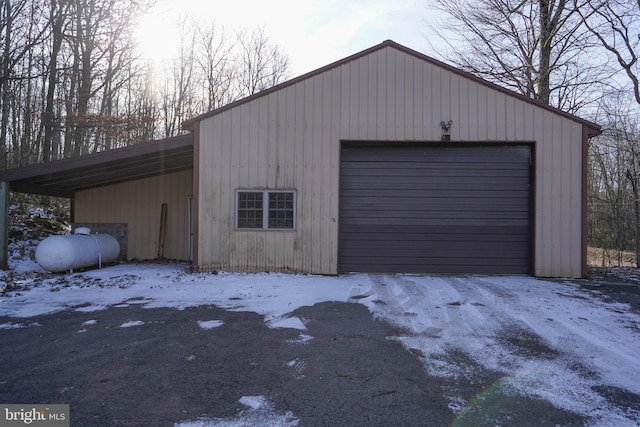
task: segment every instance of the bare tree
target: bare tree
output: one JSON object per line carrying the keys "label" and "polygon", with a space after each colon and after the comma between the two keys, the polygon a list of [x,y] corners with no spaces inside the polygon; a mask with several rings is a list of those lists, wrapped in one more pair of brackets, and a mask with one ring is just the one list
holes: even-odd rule
{"label": "bare tree", "polygon": [[34,47],[42,42],[46,32],[46,27],[39,25],[42,4],[36,1],[22,0],[0,0],[0,40],[2,40],[0,58],[0,168],[6,168],[7,162],[6,142],[8,138],[8,132],[11,127],[10,121],[12,88],[10,84],[12,82],[31,79],[31,69],[24,73],[16,74],[16,69],[22,60],[30,53]]}
{"label": "bare tree", "polygon": [[164,138],[179,134],[181,121],[198,114],[221,107],[242,97],[248,96],[273,86],[285,80],[289,75],[289,61],[278,45],[272,42],[261,28],[252,32],[243,31],[236,34],[235,40],[228,37],[222,29],[218,29],[214,24],[201,25],[196,21],[183,18],[180,25],[179,36],[180,43],[176,57],[163,72],[160,79],[161,114],[164,127]]}
{"label": "bare tree", "polygon": [[194,94],[196,33],[188,20],[184,17],[180,24],[180,36],[179,51],[177,57],[171,61],[169,68],[165,72],[161,89],[161,107],[164,124],[164,137],[171,137],[179,133],[181,123],[189,117],[201,111],[196,102],[196,98]]}
{"label": "bare tree", "polygon": [[634,251],[636,255],[636,265],[640,265],[640,188],[638,184],[640,180],[640,123],[637,119],[637,109],[629,108],[629,104],[633,104],[631,93],[627,91],[619,91],[601,102],[601,111],[599,120],[605,124],[603,134],[591,140],[589,147],[588,172],[589,215],[589,243],[594,246],[617,251]]}
{"label": "bare tree", "polygon": [[[632,211],[633,227],[629,234],[634,236],[634,250],[636,254],[636,266],[640,267],[640,130],[636,121],[632,119],[637,113],[640,102],[640,89],[638,55],[640,51],[640,0],[633,1],[623,0],[573,0],[585,24],[585,26],[617,64],[618,70],[623,77],[611,79],[619,84],[621,92],[632,94],[633,101],[624,96],[613,99],[616,106],[615,114],[609,114],[609,123],[614,123],[610,127],[618,140],[622,140],[623,144],[618,146],[616,151],[625,161],[621,172],[618,168],[618,173],[622,173],[630,188],[626,189],[634,209],[627,205],[626,210]],[[635,108],[629,105],[635,103]]]}
{"label": "bare tree", "polygon": [[239,48],[237,64],[238,74],[238,84],[242,95],[246,96],[254,94],[282,82],[288,78],[290,73],[290,67],[288,57],[283,54],[278,46],[270,41],[263,28],[248,33],[244,32],[238,33],[238,40]]}
{"label": "bare tree", "polygon": [[42,161],[48,161],[52,159],[52,146],[54,142],[54,138],[59,137],[60,119],[56,113],[55,97],[58,78],[58,60],[61,50],[67,21],[67,17],[69,2],[65,0],[51,0],[50,7],[49,23],[51,30],[49,38],[50,42],[50,48],[47,74],[45,106],[42,116],[41,125],[44,131],[42,146]]}
{"label": "bare tree", "polygon": [[205,97],[205,110],[212,110],[231,102],[238,97],[234,86],[237,76],[237,71],[234,67],[233,60],[233,51],[235,44],[230,42],[222,29],[218,29],[213,23],[208,25],[197,27],[198,37],[198,48],[195,59],[201,75],[200,82],[203,86]]}
{"label": "bare tree", "polygon": [[575,112],[598,97],[597,84],[603,80],[601,64],[592,62],[590,54],[594,44],[589,32],[583,27],[581,19],[573,3],[563,0],[432,0],[434,7],[449,18],[442,23],[428,23],[449,47],[450,53],[445,54],[445,58],[461,68],[486,79],[507,87],[526,96],[571,112]]}
{"label": "bare tree", "polygon": [[160,118],[159,103],[157,99],[156,87],[154,85],[154,74],[151,65],[147,63],[144,66],[143,72],[138,75],[142,78],[130,79],[127,82],[127,86],[124,104],[126,105],[125,114],[129,121],[123,141],[135,142],[140,141],[148,141],[157,137],[158,123]]}
{"label": "bare tree", "polygon": [[606,51],[611,54],[631,84],[636,103],[640,104],[640,91],[638,55],[640,51],[640,28],[638,24],[640,20],[640,0],[633,1],[625,0],[574,0],[588,30],[595,36]]}
{"label": "bare tree", "polygon": [[156,0],[0,0],[0,142],[0,168],[10,167],[110,149],[157,137],[172,136],[180,132],[180,124],[185,119],[264,89],[280,82],[288,75],[288,61],[277,46],[261,31],[228,37],[214,26],[199,26],[191,22],[183,24],[182,41],[175,58],[157,80],[143,61],[138,58],[133,41],[133,29],[137,17]]}
{"label": "bare tree", "polygon": [[[105,33],[108,37],[104,44],[102,59],[103,63],[95,93],[100,95],[100,102],[95,121],[96,131],[93,151],[113,148],[120,145],[122,140],[127,138],[129,127],[137,122],[137,117],[131,117],[129,111],[124,108],[119,108],[120,101],[128,96],[127,90],[131,81],[144,78],[144,66],[137,60],[132,33],[132,29],[134,25],[134,16],[126,4],[125,7],[111,8],[111,18],[105,26]],[[127,140],[127,144],[138,142],[134,140]]]}

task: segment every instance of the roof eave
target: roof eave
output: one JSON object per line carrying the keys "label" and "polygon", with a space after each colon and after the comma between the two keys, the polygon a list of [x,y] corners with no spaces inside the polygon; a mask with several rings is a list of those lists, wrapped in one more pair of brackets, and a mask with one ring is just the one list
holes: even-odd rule
{"label": "roof eave", "polygon": [[29,178],[48,173],[56,172],[61,169],[71,169],[96,165],[128,157],[132,155],[143,155],[176,148],[185,147],[193,144],[192,136],[188,134],[178,136],[161,140],[149,141],[134,145],[114,149],[72,158],[61,159],[3,171],[0,171],[0,181],[10,182],[16,180]]}
{"label": "roof eave", "polygon": [[162,140],[152,141],[69,159],[64,159],[0,172],[0,181],[8,183],[10,189],[15,192],[71,198],[79,191],[115,184],[126,181],[179,172],[193,167],[193,136],[188,134]]}

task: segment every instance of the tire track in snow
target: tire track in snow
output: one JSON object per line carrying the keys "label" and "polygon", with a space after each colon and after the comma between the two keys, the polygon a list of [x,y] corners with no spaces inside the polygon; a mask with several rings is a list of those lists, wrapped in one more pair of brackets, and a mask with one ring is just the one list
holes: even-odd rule
{"label": "tire track in snow", "polygon": [[[530,278],[464,276],[371,276],[370,297],[363,301],[375,315],[407,331],[407,335],[395,338],[415,354],[424,354],[423,362],[429,374],[453,378],[472,378],[475,374],[464,360],[457,360],[450,355],[458,350],[481,366],[504,375],[503,386],[524,395],[547,400],[556,406],[592,418],[596,425],[628,424],[623,408],[615,408],[592,388],[600,384],[603,367],[581,359],[585,348],[575,351],[575,346],[582,347],[592,345],[596,349],[605,341],[617,346],[616,338],[607,337],[605,325],[610,325],[610,320],[600,323],[596,321],[588,330],[584,329],[585,311],[603,312],[600,302],[574,288],[558,288],[558,284]],[[621,354],[621,365],[634,369],[633,346],[629,349],[602,349],[603,353],[593,353],[594,358],[601,358],[607,354]],[[626,319],[621,328],[633,321]],[[611,383],[619,384],[621,379],[617,378]],[[608,369],[616,370],[620,367],[615,365]],[[632,377],[640,374],[628,372]],[[614,336],[629,336],[623,333]]]}

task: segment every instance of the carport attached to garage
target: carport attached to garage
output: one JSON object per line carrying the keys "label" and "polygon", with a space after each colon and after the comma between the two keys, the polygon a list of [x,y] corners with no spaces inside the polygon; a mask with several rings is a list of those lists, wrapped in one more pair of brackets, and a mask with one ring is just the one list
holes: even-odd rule
{"label": "carport attached to garage", "polygon": [[339,272],[462,273],[529,274],[531,269],[531,207],[532,201],[531,144],[456,144],[383,143],[343,143],[341,155],[340,188]]}

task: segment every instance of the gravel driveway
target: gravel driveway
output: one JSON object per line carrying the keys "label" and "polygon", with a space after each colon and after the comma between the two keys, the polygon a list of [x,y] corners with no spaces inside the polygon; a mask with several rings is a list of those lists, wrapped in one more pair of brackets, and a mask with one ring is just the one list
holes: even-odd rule
{"label": "gravel driveway", "polygon": [[[400,276],[375,276],[370,289],[346,302],[323,302],[298,308],[289,315],[304,323],[304,329],[268,327],[262,314],[204,305],[182,308],[147,308],[133,300],[94,312],[75,306],[52,314],[24,318],[0,317],[0,403],[70,403],[71,426],[239,426],[243,425],[322,426],[486,426],[505,425],[521,426],[592,425],[595,418],[563,409],[547,400],[515,391],[510,386],[507,374],[479,363],[469,353],[452,347],[441,357],[425,351],[431,343],[442,343],[442,330],[424,328],[419,334],[382,320],[380,313],[393,312],[404,319],[421,319],[411,300],[425,307],[434,297],[410,284],[419,279]],[[562,359],[562,351],[552,347],[529,329],[505,325],[494,339],[517,355],[555,365]],[[618,303],[626,300],[630,307],[637,310],[640,294],[630,281],[599,278],[600,282],[579,281],[577,286]],[[455,312],[466,305],[469,313],[481,312],[498,293],[509,294],[496,285],[483,301],[479,290],[466,300],[463,292],[430,309],[434,313]],[[632,418],[640,414],[640,396],[617,387],[594,387],[601,397]],[[458,375],[433,375],[434,365],[459,369]],[[465,279],[443,278],[452,283],[467,289]],[[423,347],[408,345],[406,338],[428,342]],[[393,286],[402,288],[405,294],[393,293]],[[433,315],[434,321],[441,321],[443,314]],[[594,375],[584,367],[584,376]],[[379,311],[366,308],[365,302]],[[470,333],[484,333],[471,328]]]}
{"label": "gravel driveway", "polygon": [[[308,331],[303,334],[294,329],[270,329],[265,326],[262,317],[253,313],[224,311],[212,306],[184,309],[149,309],[133,306],[88,313],[69,311],[27,319],[27,327],[0,330],[0,401],[4,403],[70,403],[72,426],[167,426],[204,417],[210,420],[206,425],[215,425],[214,420],[236,420],[247,425],[354,426],[448,426],[456,420],[442,391],[450,387],[465,390],[468,400],[499,379],[498,373],[486,372],[467,361],[474,374],[466,384],[449,384],[444,379],[427,376],[417,356],[407,351],[396,341],[385,339],[399,333],[383,321],[375,321],[364,306],[346,303],[323,303],[299,309],[295,314],[305,320]],[[502,424],[507,425],[582,425],[583,419],[573,414],[561,411],[542,401],[495,395],[486,404],[487,412],[480,407],[460,425]],[[269,396],[267,407],[252,408],[240,402],[246,396]],[[222,326],[204,330],[197,321],[222,320]],[[16,320],[0,318],[0,323]]]}

